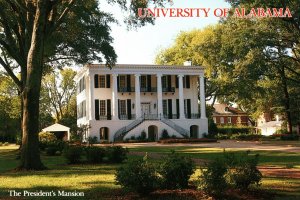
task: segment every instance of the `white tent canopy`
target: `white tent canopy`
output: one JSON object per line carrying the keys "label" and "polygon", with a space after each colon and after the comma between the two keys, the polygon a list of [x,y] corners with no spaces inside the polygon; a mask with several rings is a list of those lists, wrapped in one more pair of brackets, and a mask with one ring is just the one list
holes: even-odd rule
{"label": "white tent canopy", "polygon": [[52,125],[41,130],[44,132],[49,132],[53,133],[58,132],[66,132],[67,134],[67,140],[70,140],[70,128],[57,123],[56,123]]}

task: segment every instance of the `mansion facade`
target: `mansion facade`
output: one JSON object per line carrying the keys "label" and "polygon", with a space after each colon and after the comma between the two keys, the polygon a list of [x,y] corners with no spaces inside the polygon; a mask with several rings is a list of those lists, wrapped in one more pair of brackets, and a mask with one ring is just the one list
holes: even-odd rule
{"label": "mansion facade", "polygon": [[77,126],[88,125],[86,138],[91,137],[97,137],[98,141],[105,141],[114,142],[141,136],[142,132],[146,133],[146,137],[151,140],[156,141],[162,136],[162,132],[166,130],[169,136],[184,137],[201,138],[204,133],[208,133],[208,121],[206,117],[204,75],[204,68],[197,66],[179,66],[157,65],[115,65],[110,69],[104,65],[96,64],[88,64],[75,77],[78,86],[77,91]]}

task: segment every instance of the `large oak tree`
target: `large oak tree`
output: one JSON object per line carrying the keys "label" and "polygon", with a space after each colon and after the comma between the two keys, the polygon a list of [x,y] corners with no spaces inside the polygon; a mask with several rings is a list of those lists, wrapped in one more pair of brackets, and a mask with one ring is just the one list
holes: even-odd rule
{"label": "large oak tree", "polygon": [[[60,64],[64,61],[71,60],[77,63],[85,63],[93,61],[103,62],[104,61],[110,66],[115,63],[117,57],[115,51],[111,45],[112,41],[109,24],[115,21],[112,14],[101,11],[102,2],[95,0],[0,0],[0,47],[1,51],[0,64],[7,72],[11,77],[17,86],[20,94],[22,111],[22,141],[20,169],[33,170],[40,170],[45,168],[41,161],[38,147],[39,101],[42,75],[46,67]],[[149,18],[140,19],[136,17],[138,7],[148,7],[148,1],[140,0],[131,1],[121,0],[107,0],[108,3],[113,4],[120,5],[123,10],[128,12],[128,17],[126,20],[130,26],[141,26],[147,23],[153,23],[153,19]],[[155,1],[156,4],[162,4],[163,1]]]}

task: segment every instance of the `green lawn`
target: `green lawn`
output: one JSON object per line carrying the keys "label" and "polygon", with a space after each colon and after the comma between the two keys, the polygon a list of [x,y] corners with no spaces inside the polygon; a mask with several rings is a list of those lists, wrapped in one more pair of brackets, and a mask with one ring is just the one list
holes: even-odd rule
{"label": "green lawn", "polygon": [[[114,175],[116,169],[119,165],[102,164],[96,165],[66,165],[64,158],[60,156],[50,157],[42,155],[43,162],[50,170],[35,172],[15,172],[11,170],[17,166],[16,154],[17,146],[10,146],[8,147],[0,147],[0,199],[9,195],[8,191],[11,190],[21,191],[25,190],[34,191],[53,191],[57,193],[58,190],[84,192],[85,197],[77,197],[73,199],[115,199],[116,196],[121,197],[124,193],[120,186],[116,185]],[[146,152],[158,154],[160,153],[165,154],[169,153],[173,149],[180,153],[196,158],[210,160],[222,155],[222,149],[212,148],[170,147],[143,147],[138,148],[129,148],[133,152]],[[275,197],[278,199],[297,199],[300,195],[300,179],[265,177],[262,183],[262,188],[271,191],[275,191],[282,196]],[[289,164],[296,166],[300,166],[299,153],[289,153],[261,151],[256,153],[261,153],[261,158],[260,165],[264,165],[285,166]],[[161,156],[151,158],[157,162],[161,161]],[[45,199],[45,197],[35,198],[30,198],[26,197],[21,199]],[[61,197],[52,197],[47,199],[61,199]],[[191,180],[196,180],[198,175],[194,175]],[[137,155],[130,155],[131,158]],[[197,174],[201,173],[197,169]],[[64,199],[71,199],[67,197]]]}
{"label": "green lawn", "polygon": [[[207,160],[211,160],[222,157],[224,149],[220,148],[202,148],[186,147],[179,146],[175,147],[146,147],[130,148],[130,152],[145,152],[159,154],[164,155],[171,152],[173,150],[177,152],[194,158]],[[259,161],[259,166],[268,166],[281,167],[292,166],[295,168],[300,168],[300,153],[287,152],[277,151],[251,151],[250,154],[260,154]],[[230,149],[226,149],[227,152],[233,152],[240,153],[245,151]]]}

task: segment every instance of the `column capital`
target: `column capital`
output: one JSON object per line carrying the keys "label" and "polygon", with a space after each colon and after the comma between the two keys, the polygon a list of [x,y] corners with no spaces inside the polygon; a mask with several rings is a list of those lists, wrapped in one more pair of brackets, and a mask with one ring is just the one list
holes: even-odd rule
{"label": "column capital", "polygon": [[118,77],[119,74],[115,73],[113,73],[112,76],[114,77]]}
{"label": "column capital", "polygon": [[178,77],[181,78],[179,77],[184,77],[184,75],[183,74],[180,74],[176,76]]}
{"label": "column capital", "polygon": [[158,77],[160,77],[164,76],[160,73],[155,75]]}
{"label": "column capital", "polygon": [[142,75],[140,74],[134,74],[135,77],[140,77]]}

